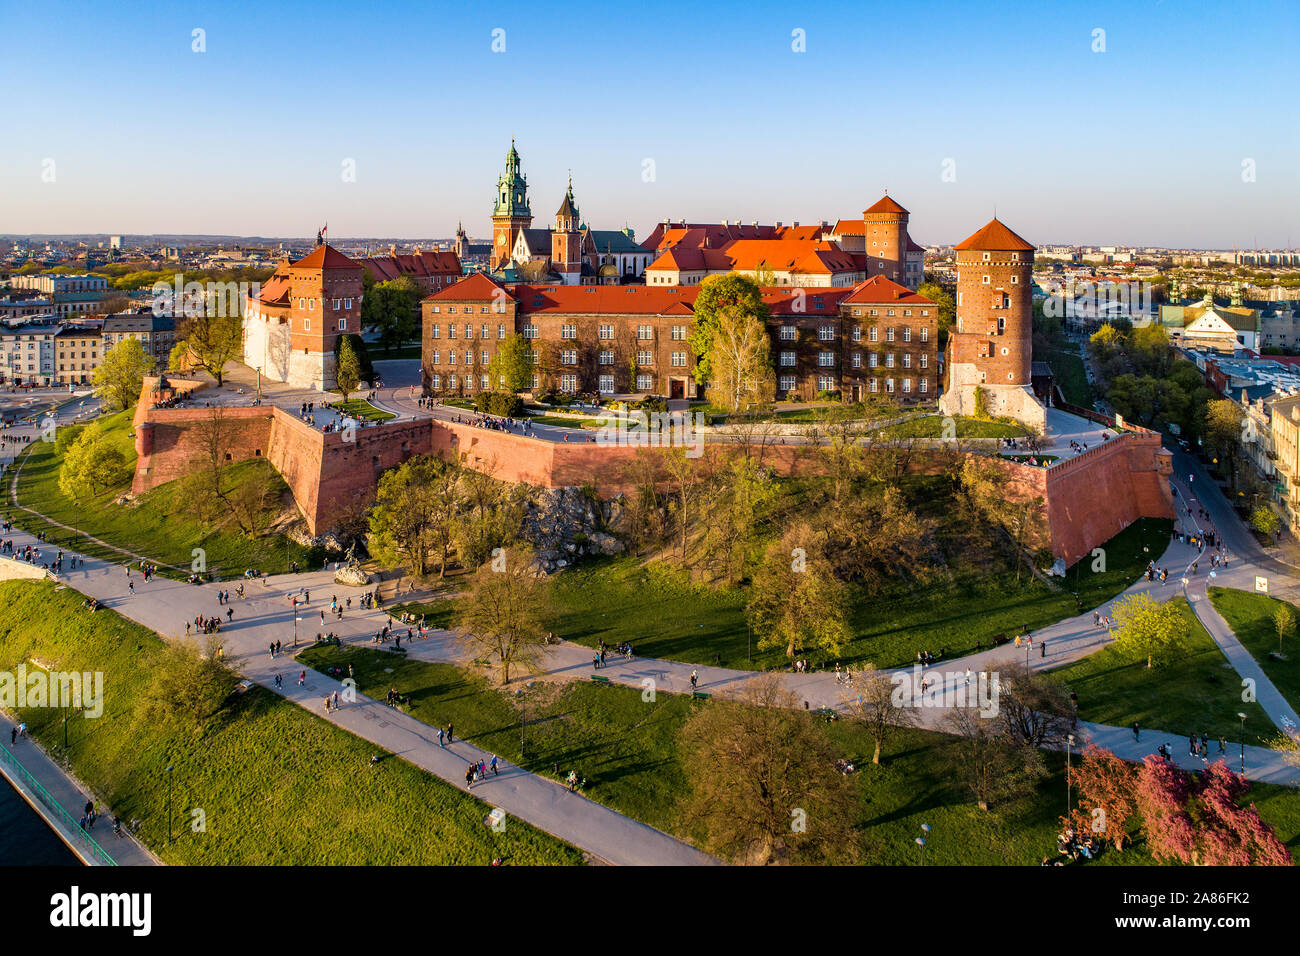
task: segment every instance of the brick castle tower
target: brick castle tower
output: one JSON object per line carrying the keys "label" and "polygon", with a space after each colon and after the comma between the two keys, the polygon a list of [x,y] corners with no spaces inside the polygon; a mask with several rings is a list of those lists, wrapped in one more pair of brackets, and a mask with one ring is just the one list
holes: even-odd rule
{"label": "brick castle tower", "polygon": [[906,284],[906,256],[908,245],[908,233],[909,211],[886,195],[863,212],[865,251],[867,258],[867,279],[880,275],[899,284]]}
{"label": "brick castle tower", "polygon": [[498,182],[495,204],[492,216],[493,232],[490,268],[494,273],[510,262],[514,245],[520,231],[531,227],[532,217],[528,204],[526,179],[521,172],[520,158],[512,137],[512,144],[506,157],[505,168]]}
{"label": "brick castle tower", "polygon": [[956,328],[950,333],[946,366],[946,385],[939,407],[947,415],[984,414],[1009,417],[1038,428],[1045,426],[1045,411],[1033,395],[1031,384],[1032,338],[1032,272],[1035,247],[995,218],[955,247],[957,275]]}
{"label": "brick castle tower", "polygon": [[567,192],[555,216],[555,226],[552,236],[551,265],[566,286],[580,284],[582,272],[582,235],[579,211],[573,196],[572,183],[570,176]]}

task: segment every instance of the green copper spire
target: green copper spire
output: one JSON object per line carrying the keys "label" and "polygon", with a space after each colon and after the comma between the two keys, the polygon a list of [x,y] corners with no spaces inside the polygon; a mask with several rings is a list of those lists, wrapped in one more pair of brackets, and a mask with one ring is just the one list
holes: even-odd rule
{"label": "green copper spire", "polygon": [[505,169],[498,181],[493,217],[515,217],[532,218],[528,204],[526,179],[521,172],[520,158],[512,137],[512,144],[506,156]]}

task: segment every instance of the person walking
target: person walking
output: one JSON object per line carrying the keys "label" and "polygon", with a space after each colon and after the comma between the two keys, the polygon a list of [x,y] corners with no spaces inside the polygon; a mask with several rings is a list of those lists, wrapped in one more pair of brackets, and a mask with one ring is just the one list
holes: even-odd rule
{"label": "person walking", "polygon": [[1132,729],[1134,736],[1135,742],[1140,740],[1140,731],[1139,724],[1136,720],[1132,725]]}
{"label": "person walking", "polygon": [[438,733],[438,742],[440,747],[445,747],[445,731],[439,726]]}
{"label": "person walking", "polygon": [[454,743],[453,723],[449,722],[447,730],[447,741],[449,745]]}
{"label": "person walking", "polygon": [[499,774],[498,763],[498,757],[493,753],[489,765],[493,776],[497,776]]}
{"label": "person walking", "polygon": [[690,683],[693,691],[697,690],[698,682],[698,678],[697,671],[693,670],[690,676]]}

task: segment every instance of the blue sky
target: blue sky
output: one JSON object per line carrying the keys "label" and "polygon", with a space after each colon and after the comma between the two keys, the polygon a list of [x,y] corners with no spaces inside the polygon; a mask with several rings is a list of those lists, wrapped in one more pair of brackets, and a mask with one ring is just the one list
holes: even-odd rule
{"label": "blue sky", "polygon": [[[994,213],[1032,241],[1238,247],[1300,244],[1300,142],[1295,105],[1300,83],[1300,4],[1186,2],[798,4],[789,3],[411,4],[14,3],[0,5],[0,74],[10,105],[0,148],[0,232],[171,232],[308,236],[326,220],[332,236],[446,237],[462,219],[472,235],[487,236],[494,185],[512,134],[517,137],[538,226],[550,222],[571,168],[581,212],[594,228],[632,226],[641,237],[660,219],[808,222],[857,215],[886,189],[912,211],[912,236],[923,242],[958,241]],[[191,51],[195,28],[205,30],[206,53]],[[505,29],[505,53],[491,51],[495,28]],[[806,53],[791,50],[795,29],[804,30]],[[344,161],[355,160],[356,182],[343,182]],[[54,183],[41,182],[44,161],[54,160]],[[1244,160],[1254,161],[1255,182],[1242,182]],[[1105,52],[1092,52],[1097,28],[1105,30]],[[645,160],[654,161],[654,181],[642,179]],[[946,159],[956,181],[942,180]]]}

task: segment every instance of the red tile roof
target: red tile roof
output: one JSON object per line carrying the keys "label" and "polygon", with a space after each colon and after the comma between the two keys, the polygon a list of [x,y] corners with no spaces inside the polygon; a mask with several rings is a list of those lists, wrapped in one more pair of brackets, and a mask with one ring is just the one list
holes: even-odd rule
{"label": "red tile roof", "polygon": [[883,213],[892,213],[896,214],[909,215],[907,210],[886,194],[886,195],[864,211],[864,215]]}
{"label": "red tile roof", "polygon": [[954,247],[957,250],[1017,251],[1033,251],[1036,247],[1015,233],[995,217],[982,228]]}
{"label": "red tile roof", "polygon": [[303,258],[291,264],[291,268],[306,270],[333,269],[362,269],[361,264],[340,252],[327,244],[323,244],[316,247],[313,251]]}
{"label": "red tile roof", "polygon": [[461,267],[456,252],[427,250],[417,253],[372,257],[360,260],[360,264],[365,267],[376,282],[390,281],[404,275],[419,278],[424,278],[436,276],[460,275]]}
{"label": "red tile roof", "polygon": [[932,300],[882,276],[876,275],[853,287],[842,301],[853,304],[863,304],[902,303],[906,305],[935,305]]}
{"label": "red tile roof", "polygon": [[449,301],[453,302],[464,301],[497,301],[498,297],[505,287],[484,273],[476,272],[446,288],[425,297],[424,301]]}
{"label": "red tile roof", "polygon": [[842,219],[836,222],[833,231],[833,235],[842,235],[865,236],[865,223],[863,219]]}
{"label": "red tile roof", "polygon": [[263,305],[280,306],[289,306],[289,292],[290,284],[288,276],[278,271],[270,277],[260,286],[259,294],[254,298]]}

